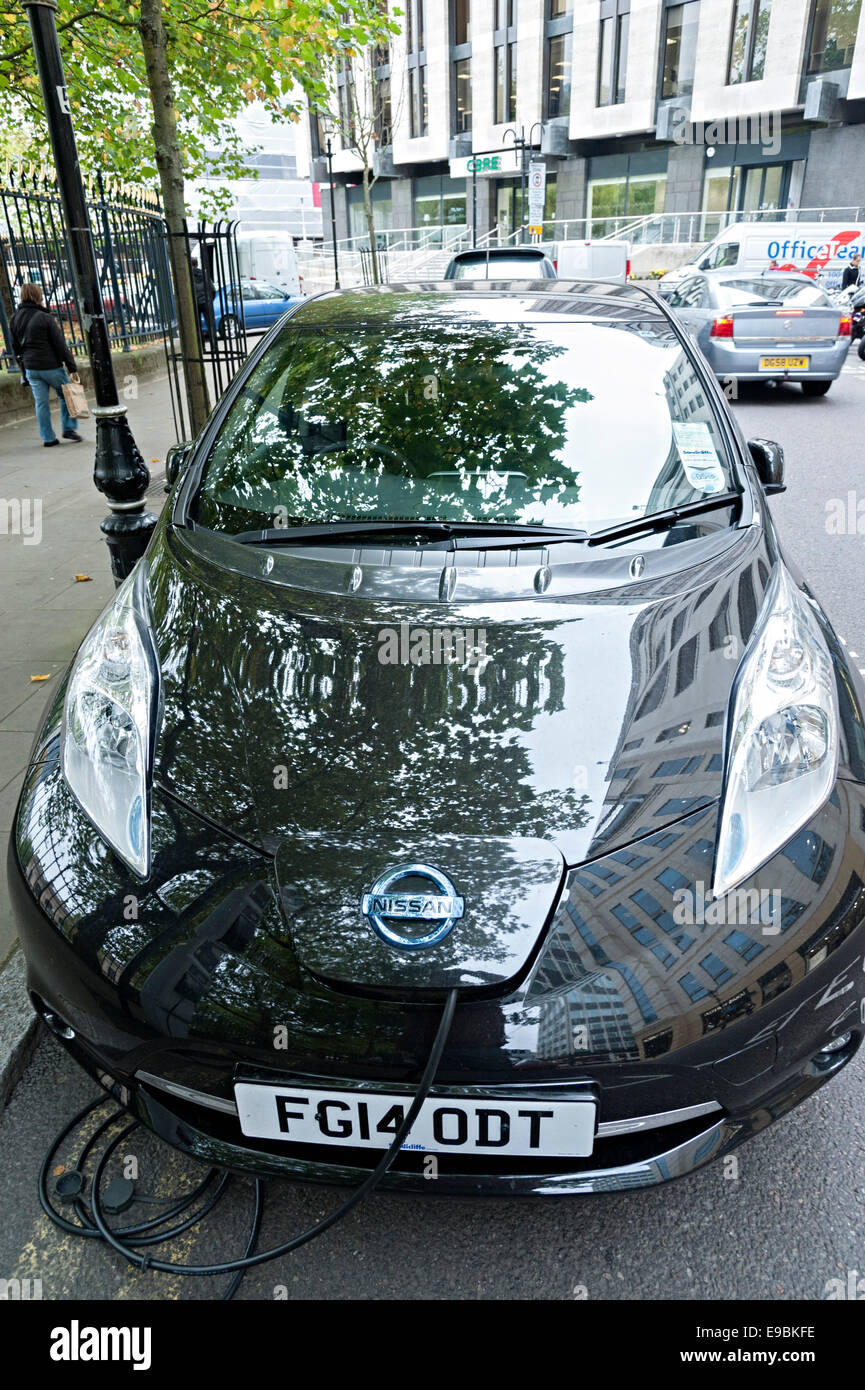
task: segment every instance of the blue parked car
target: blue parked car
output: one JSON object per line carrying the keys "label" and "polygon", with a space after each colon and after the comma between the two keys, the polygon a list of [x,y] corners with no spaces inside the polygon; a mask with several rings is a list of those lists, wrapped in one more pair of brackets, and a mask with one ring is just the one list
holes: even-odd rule
{"label": "blue parked car", "polygon": [[243,278],[240,282],[217,292],[214,297],[213,306],[216,331],[223,337],[233,337],[239,332],[242,316],[248,333],[262,331],[270,327],[290,308],[298,302],[298,298],[269,283],[251,278]]}

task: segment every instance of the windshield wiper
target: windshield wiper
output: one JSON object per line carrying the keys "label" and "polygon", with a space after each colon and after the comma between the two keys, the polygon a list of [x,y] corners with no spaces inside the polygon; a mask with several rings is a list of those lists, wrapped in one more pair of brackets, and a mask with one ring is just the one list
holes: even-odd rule
{"label": "windshield wiper", "polygon": [[678,506],[666,508],[654,513],[631,519],[590,534],[588,538],[588,546],[597,546],[647,530],[660,530],[669,529],[679,521],[698,516],[710,511],[741,504],[743,494],[739,491],[728,491]]}
{"label": "windshield wiper", "polygon": [[492,544],[513,545],[515,538],[545,543],[550,540],[563,541],[567,540],[586,541],[588,533],[580,530],[513,523],[469,522],[444,522],[420,520],[318,523],[295,527],[271,528],[237,533],[231,538],[241,543],[271,545],[313,542],[325,543],[349,543],[356,538],[362,540],[370,537],[382,544],[390,534],[404,541],[414,536],[423,541],[450,542],[449,548],[462,548],[461,542],[471,549],[473,538],[491,539]]}

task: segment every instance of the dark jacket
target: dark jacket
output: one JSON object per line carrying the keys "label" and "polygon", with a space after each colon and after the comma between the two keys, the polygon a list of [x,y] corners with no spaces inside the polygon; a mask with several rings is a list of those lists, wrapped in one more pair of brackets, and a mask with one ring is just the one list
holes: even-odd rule
{"label": "dark jacket", "polygon": [[72,374],[76,371],[75,359],[67,346],[59,322],[45,307],[29,302],[20,304],[11,321],[12,349],[24,373],[30,370],[53,370],[64,364]]}
{"label": "dark jacket", "polygon": [[852,285],[859,283],[860,279],[861,266],[853,266],[852,264],[845,267],[842,278],[841,288],[845,289]]}

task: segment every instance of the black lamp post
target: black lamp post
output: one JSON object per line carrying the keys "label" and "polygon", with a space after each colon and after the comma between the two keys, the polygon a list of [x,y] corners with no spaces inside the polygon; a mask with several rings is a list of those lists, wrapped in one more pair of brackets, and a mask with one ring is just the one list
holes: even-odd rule
{"label": "black lamp post", "polygon": [[96,428],[95,485],[105,496],[111,511],[101,524],[109,548],[113,576],[117,585],[125,578],[144,551],[157,521],[145,508],[145,495],[151,477],[132,435],[124,407],[119,401],[95,253],[55,21],[58,0],[21,0],[27,10],[66,225],[72,272],[82,310],[83,330],[93,377]]}
{"label": "black lamp post", "polygon": [[333,122],[326,116],[322,116],[321,121],[321,129],[326,141],[326,155],[330,194],[330,209],[335,282],[335,289],[340,289],[337,240],[336,233],[335,202],[332,161],[332,143],[331,139],[335,128]]}

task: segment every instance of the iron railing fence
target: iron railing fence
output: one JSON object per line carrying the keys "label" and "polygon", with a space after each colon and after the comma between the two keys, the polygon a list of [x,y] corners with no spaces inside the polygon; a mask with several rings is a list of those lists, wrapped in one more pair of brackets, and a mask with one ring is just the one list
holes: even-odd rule
{"label": "iron railing fence", "polygon": [[[113,346],[128,351],[135,345],[160,340],[175,316],[164,224],[156,193],[105,182],[99,173],[88,181],[88,203],[104,304]],[[14,370],[9,323],[19,301],[21,286],[28,280],[41,283],[46,304],[59,319],[73,352],[84,353],[83,316],[71,268],[70,253],[59,193],[51,173],[8,168],[0,183],[0,365]]]}
{"label": "iron railing fence", "polygon": [[[633,248],[671,245],[700,247],[734,223],[745,221],[798,222],[865,222],[865,206],[852,205],[844,207],[733,210],[720,212],[698,211],[545,220],[541,236],[531,232],[527,224],[509,231],[497,225],[473,238],[471,227],[463,224],[380,229],[375,233],[380,259],[386,252],[389,271],[382,279],[414,279],[439,270],[453,253],[472,247],[517,245],[531,243],[553,243],[568,240],[627,239]],[[333,287],[333,250],[328,242],[297,254],[307,293],[313,293]],[[353,236],[337,241],[341,283],[346,287],[366,283],[365,264],[369,255],[365,237]]]}

